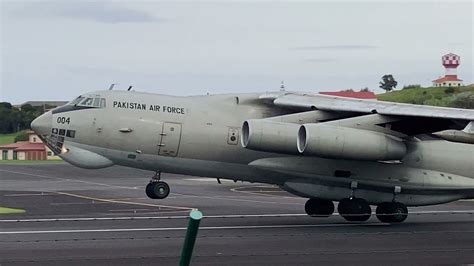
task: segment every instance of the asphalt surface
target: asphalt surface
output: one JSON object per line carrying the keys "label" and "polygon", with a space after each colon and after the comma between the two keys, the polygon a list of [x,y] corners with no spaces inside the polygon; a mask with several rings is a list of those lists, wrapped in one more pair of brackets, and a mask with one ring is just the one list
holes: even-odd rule
{"label": "asphalt surface", "polygon": [[219,185],[215,179],[163,174],[163,178],[171,187],[172,192],[168,198],[163,200],[152,200],[145,197],[144,188],[153,173],[147,171],[118,167],[100,170],[84,170],[66,164],[30,165],[0,165],[0,206],[25,209],[26,214],[0,214],[0,265],[177,265],[184,240],[188,212],[194,208],[201,210],[205,216],[202,221],[192,261],[192,265],[301,265],[334,264],[369,265],[392,264],[474,264],[474,201],[462,201],[438,206],[410,208],[411,214],[405,223],[397,225],[381,224],[374,216],[366,223],[349,223],[337,215],[327,218],[314,218],[306,216],[303,211],[305,199],[296,197],[269,185],[223,181]]}

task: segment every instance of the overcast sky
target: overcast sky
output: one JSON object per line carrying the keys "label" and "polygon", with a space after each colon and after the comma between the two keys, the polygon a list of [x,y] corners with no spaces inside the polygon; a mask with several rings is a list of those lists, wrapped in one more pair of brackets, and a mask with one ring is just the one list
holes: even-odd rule
{"label": "overcast sky", "polygon": [[333,1],[327,2],[235,2],[223,1],[216,3],[137,1],[15,1],[1,0],[1,76],[0,101],[19,103],[29,100],[69,100],[82,93],[93,90],[107,89],[111,83],[119,83],[119,90],[134,84],[135,90],[177,95],[278,90],[283,79],[288,90],[323,91],[336,91],[344,89],[377,88],[382,75],[392,73],[401,87],[405,84],[431,85],[431,80],[445,74],[440,58],[444,53],[453,52],[461,56],[461,65],[457,72],[466,84],[474,83],[473,22],[473,1],[419,2],[415,3],[406,1],[390,2]]}

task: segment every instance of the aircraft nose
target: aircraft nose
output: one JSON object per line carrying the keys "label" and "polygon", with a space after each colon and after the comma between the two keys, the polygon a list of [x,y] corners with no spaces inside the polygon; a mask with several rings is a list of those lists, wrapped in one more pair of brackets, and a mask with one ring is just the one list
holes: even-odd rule
{"label": "aircraft nose", "polygon": [[51,131],[52,125],[52,113],[53,112],[49,111],[34,119],[31,123],[31,127],[37,134],[41,136],[44,135],[49,135]]}

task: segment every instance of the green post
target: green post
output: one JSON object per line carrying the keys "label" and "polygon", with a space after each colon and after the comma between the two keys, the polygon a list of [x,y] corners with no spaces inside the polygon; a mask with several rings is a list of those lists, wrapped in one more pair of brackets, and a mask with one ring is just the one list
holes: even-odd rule
{"label": "green post", "polygon": [[190,265],[191,257],[192,259],[192,254],[198,231],[200,222],[203,216],[201,212],[195,209],[190,212],[189,218],[190,217],[187,230],[185,239],[181,255],[180,264],[178,265],[182,266],[186,266]]}

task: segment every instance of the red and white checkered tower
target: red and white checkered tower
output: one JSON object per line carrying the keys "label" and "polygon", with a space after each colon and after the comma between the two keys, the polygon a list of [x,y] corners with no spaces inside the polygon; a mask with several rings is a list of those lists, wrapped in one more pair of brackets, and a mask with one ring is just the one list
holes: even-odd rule
{"label": "red and white checkered tower", "polygon": [[459,66],[460,62],[460,56],[457,55],[452,53],[450,53],[443,56],[442,57],[442,65],[445,67],[446,71],[446,76],[454,76],[456,79],[457,77],[457,67]]}

